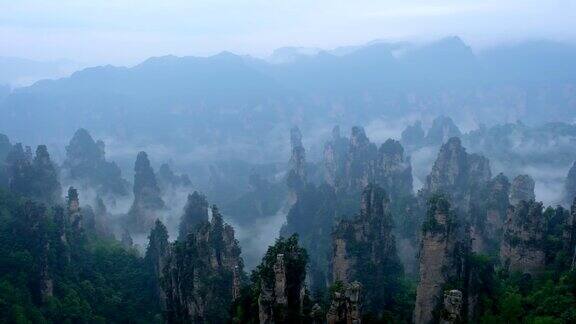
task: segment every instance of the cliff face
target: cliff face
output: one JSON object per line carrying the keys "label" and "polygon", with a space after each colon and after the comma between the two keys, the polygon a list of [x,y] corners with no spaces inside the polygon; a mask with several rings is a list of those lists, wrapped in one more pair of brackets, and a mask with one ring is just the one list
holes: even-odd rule
{"label": "cliff face", "polygon": [[170,250],[170,245],[168,239],[168,232],[166,228],[160,220],[156,220],[154,228],[151,231],[149,235],[149,242],[145,257],[146,262],[152,271],[156,282],[156,294],[160,304],[161,310],[166,311],[166,294],[162,287],[161,283],[164,281],[164,270]]}
{"label": "cliff face", "polygon": [[530,274],[536,274],[544,267],[545,263],[544,239],[547,227],[547,223],[542,213],[543,206],[540,202],[521,200],[519,203],[509,209],[508,218],[504,227],[504,235],[501,246],[500,255],[503,266],[511,271],[518,271]]}
{"label": "cliff face", "polygon": [[307,256],[306,251],[298,246],[297,237],[293,236],[287,239],[280,239],[272,246],[268,250],[261,263],[257,268],[253,276],[255,280],[259,281],[258,296],[258,319],[261,324],[284,323],[302,323],[303,317],[303,302],[305,295],[305,287]]}
{"label": "cliff face", "polygon": [[383,143],[379,148],[369,140],[362,127],[352,127],[350,140],[340,136],[339,128],[335,128],[331,140],[325,144],[324,153],[325,181],[338,192],[359,193],[370,183],[376,183],[390,192],[394,198],[412,195],[412,171],[409,157],[404,154],[404,150],[400,142],[390,139]]}
{"label": "cliff face", "polygon": [[224,224],[222,217],[215,206],[212,209],[212,220],[199,225],[183,239],[175,242],[171,247],[167,256],[160,280],[166,299],[166,318],[169,323],[224,323],[230,318],[229,307],[239,289],[239,281],[236,274],[241,273],[243,265],[238,244],[234,236],[234,231],[231,226]]}
{"label": "cliff face", "polygon": [[368,312],[378,314],[394,302],[391,298],[392,293],[398,289],[399,279],[403,272],[397,253],[395,238],[392,232],[393,222],[388,199],[384,190],[375,185],[368,185],[362,193],[360,215],[352,220],[343,220],[337,225],[333,234],[332,269],[333,282],[342,282],[346,284],[357,281],[364,286],[366,301],[364,306]]}
{"label": "cliff face", "polygon": [[370,183],[374,182],[375,178],[376,163],[377,157],[377,148],[375,144],[371,143],[367,137],[363,128],[357,126],[352,128],[349,149],[347,155],[345,166],[345,183],[347,190],[360,191]]}
{"label": "cliff face", "polygon": [[448,195],[451,201],[455,203],[455,208],[467,211],[473,195],[477,193],[480,188],[490,180],[491,176],[489,161],[484,157],[474,154],[468,154],[462,146],[459,138],[453,137],[448,140],[441,148],[438,157],[433,166],[431,173],[427,178],[424,190],[426,194],[442,193]]}
{"label": "cliff face", "polygon": [[290,169],[287,176],[287,183],[292,192],[296,193],[303,189],[307,181],[306,179],[305,150],[302,144],[302,136],[299,128],[295,127],[291,129],[290,137],[292,154],[289,163]]}
{"label": "cliff face", "polygon": [[12,147],[6,158],[6,163],[8,179],[8,184],[10,191],[32,198],[37,201],[50,205],[56,204],[61,202],[62,191],[58,178],[58,174],[45,145],[39,145],[36,150],[36,154],[33,158],[29,147],[24,150],[21,144],[17,144]]}
{"label": "cliff face", "polygon": [[513,180],[510,191],[510,204],[514,206],[518,204],[521,201],[528,201],[535,200],[535,193],[534,195],[535,184],[534,180],[528,175],[519,175]]}
{"label": "cliff face", "polygon": [[156,177],[145,152],[140,152],[137,157],[135,165],[134,186],[134,200],[128,215],[130,223],[136,231],[145,231],[151,228],[158,217],[158,213],[165,208],[165,204],[160,195],[160,190],[157,183]]}
{"label": "cliff face", "polygon": [[208,209],[208,203],[205,196],[196,191],[192,194],[187,196],[187,202],[184,209],[184,213],[182,216],[179,229],[179,239],[185,239],[188,234],[194,232],[195,227],[208,221],[209,220]]}
{"label": "cliff face", "polygon": [[381,145],[378,151],[377,172],[377,178],[376,182],[384,188],[391,195],[391,199],[394,200],[398,197],[406,197],[413,194],[413,186],[412,169],[409,157],[405,156],[403,147],[400,142],[390,139]]}
{"label": "cliff face", "polygon": [[105,154],[105,145],[103,141],[95,141],[86,129],[78,129],[75,133],[68,146],[66,146],[66,159],[63,164],[64,176],[71,180],[79,183],[82,187],[86,186],[95,189],[99,195],[106,197],[109,196],[124,196],[128,195],[127,182],[121,176],[121,170],[115,163],[106,161]]}
{"label": "cliff face", "polygon": [[503,225],[507,218],[507,212],[510,204],[509,199],[510,183],[505,175],[500,174],[489,182],[485,198],[485,202],[481,202],[484,206],[482,210],[482,214],[473,220],[475,223],[473,228],[474,232],[471,233],[472,239],[472,251],[477,252],[491,253],[492,254],[499,251],[501,241],[503,234]]}
{"label": "cliff face", "polygon": [[457,241],[455,223],[453,212],[447,199],[441,196],[436,196],[429,199],[428,206],[427,218],[423,226],[422,240],[420,252],[420,281],[418,285],[413,319],[415,323],[428,323],[432,322],[434,318],[433,311],[438,307],[443,295],[443,289],[445,284],[458,273],[458,261],[456,256],[457,248]]}
{"label": "cliff face", "polygon": [[331,303],[326,316],[327,322],[329,324],[337,324],[344,323],[357,324],[361,323],[362,315],[362,306],[361,302],[362,286],[359,282],[351,282],[353,283],[343,285],[334,291],[332,296]]}
{"label": "cliff face", "polygon": [[566,204],[570,204],[576,197],[576,160],[573,165],[569,171],[567,176],[564,189],[565,201]]}
{"label": "cliff face", "polygon": [[7,136],[3,134],[0,134],[0,187],[4,188],[8,188],[8,179],[6,167],[6,158],[11,149],[12,146]]}
{"label": "cliff face", "polygon": [[332,131],[332,135],[331,140],[326,143],[324,147],[324,156],[325,178],[326,183],[335,188],[340,186],[340,182],[344,174],[344,166],[346,162],[346,154],[349,144],[349,139],[341,136],[339,126],[335,126]]}
{"label": "cliff face", "polygon": [[414,124],[407,126],[405,130],[401,133],[401,143],[409,149],[416,149],[424,144],[425,134],[420,121],[419,121]]}
{"label": "cliff face", "polygon": [[174,172],[167,163],[163,163],[160,167],[158,171],[158,179],[159,185],[162,191],[165,192],[171,189],[175,189],[181,187],[191,187],[191,182],[187,174],[182,174],[179,175]]}
{"label": "cliff face", "polygon": [[461,133],[458,127],[456,126],[451,118],[444,116],[438,116],[434,121],[426,136],[426,143],[430,145],[440,145],[444,143],[449,139],[453,137],[460,137]]}

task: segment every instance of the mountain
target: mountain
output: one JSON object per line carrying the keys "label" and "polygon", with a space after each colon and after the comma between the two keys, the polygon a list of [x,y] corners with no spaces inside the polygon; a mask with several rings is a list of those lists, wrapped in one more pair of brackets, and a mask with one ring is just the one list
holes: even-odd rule
{"label": "mountain", "polygon": [[[576,57],[576,46],[546,41],[537,41],[501,46],[477,54],[457,36],[418,46],[400,43],[375,42],[368,45],[332,51],[317,51],[313,49],[286,48],[278,51],[282,62],[273,64],[266,61],[225,52],[209,57],[182,57],[168,56],[151,58],[132,68],[108,66],[88,68],[62,79],[40,81],[31,86],[14,90],[2,100],[0,95],[0,129],[27,142],[38,143],[43,137],[67,138],[71,129],[86,128],[98,133],[122,134],[125,141],[142,139],[141,134],[148,134],[147,142],[167,143],[177,151],[188,153],[191,149],[200,147],[215,160],[225,155],[252,161],[277,153],[276,144],[262,138],[277,139],[296,123],[305,131],[319,125],[338,124],[345,128],[365,124],[379,117],[400,117],[418,114],[447,115],[457,120],[473,120],[477,123],[514,122],[519,119],[529,123],[573,120],[576,116],[575,102],[576,64],[571,58]],[[230,146],[226,153],[213,149],[217,144]],[[27,132],[32,127],[39,132]]]}

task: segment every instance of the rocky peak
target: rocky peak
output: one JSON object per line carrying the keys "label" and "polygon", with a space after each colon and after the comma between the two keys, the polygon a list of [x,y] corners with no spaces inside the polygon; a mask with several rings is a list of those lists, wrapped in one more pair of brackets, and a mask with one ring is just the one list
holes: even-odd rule
{"label": "rocky peak", "polygon": [[43,145],[39,145],[36,152],[36,156],[32,157],[31,153],[28,149],[25,151],[20,143],[14,145],[6,157],[6,161],[8,180],[8,185],[11,191],[46,204],[51,205],[61,202],[61,189],[56,169],[50,158],[47,148]]}
{"label": "rocky peak", "polygon": [[430,323],[434,318],[433,312],[441,302],[444,285],[457,274],[459,260],[456,259],[457,253],[457,236],[454,216],[449,202],[446,197],[439,195],[431,197],[428,201],[428,209],[425,223],[423,225],[421,246],[420,251],[420,281],[418,285],[414,313],[414,323]]}
{"label": "rocky peak", "polygon": [[473,232],[473,245],[472,250],[476,252],[495,252],[499,250],[499,246],[502,236],[502,231],[503,225],[507,218],[507,212],[510,204],[509,200],[510,182],[506,176],[501,173],[490,181],[487,188],[486,203],[485,201],[486,211],[485,218],[477,220],[478,226],[473,229],[478,229],[479,233]]}
{"label": "rocky peak", "polygon": [[422,127],[422,124],[419,120],[412,125],[408,125],[401,135],[401,140],[402,144],[410,148],[416,148],[424,144],[425,133]]}
{"label": "rocky peak", "polygon": [[80,181],[83,185],[92,187],[96,189],[98,194],[105,195],[109,194],[123,196],[128,195],[126,183],[121,177],[121,170],[115,163],[106,161],[105,156],[105,146],[104,142],[100,140],[96,141],[92,138],[88,131],[84,129],[78,129],[66,147],[66,158],[62,166],[65,172],[65,176],[77,182]]}
{"label": "rocky peak", "polygon": [[306,183],[306,179],[305,150],[302,144],[302,136],[300,131],[298,127],[293,127],[290,133],[291,149],[290,168],[287,178],[287,183],[290,189],[294,192],[298,192],[303,189]]}
{"label": "rocky peak", "polygon": [[188,233],[193,232],[196,226],[203,223],[207,222],[209,220],[208,209],[208,203],[205,196],[195,190],[193,194],[189,194],[187,198],[187,202],[184,208],[184,212],[181,218],[179,229],[179,239],[185,239]]}
{"label": "rocky peak", "polygon": [[347,182],[347,188],[354,190],[361,190],[370,183],[375,181],[375,172],[377,156],[377,148],[375,144],[371,143],[367,137],[363,128],[356,126],[352,128],[352,129],[348,153],[346,161],[345,174]]}
{"label": "rocky peak", "polygon": [[3,134],[0,134],[0,187],[8,187],[8,179],[6,167],[6,158],[11,149],[12,146],[7,136]]}
{"label": "rocky peak", "polygon": [[324,150],[325,181],[332,187],[336,187],[340,185],[339,182],[342,178],[346,161],[346,154],[349,146],[349,142],[348,138],[342,137],[340,133],[340,126],[335,126],[332,131],[332,139],[325,143]]}
{"label": "rocky peak", "polygon": [[40,198],[38,199],[44,202],[50,204],[61,202],[61,198],[62,190],[58,178],[58,174],[55,166],[51,160],[46,145],[39,145],[36,150],[36,154],[33,161],[34,175],[34,196]]}
{"label": "rocky peak", "polygon": [[73,168],[78,167],[90,167],[86,164],[93,164],[94,167],[96,164],[105,160],[104,143],[100,141],[100,143],[96,143],[87,130],[80,128],[75,133],[66,148],[66,164]]}
{"label": "rocky peak", "polygon": [[170,247],[168,239],[169,237],[167,229],[160,220],[156,220],[155,224],[148,237],[149,241],[145,257],[147,264],[151,268],[156,280],[156,293],[160,302],[160,306],[164,311],[166,308],[166,298],[165,293],[161,287],[160,283],[163,281],[163,270],[166,264],[166,260],[170,251]]}
{"label": "rocky peak", "polygon": [[378,152],[377,181],[387,192],[391,193],[392,198],[411,195],[413,190],[412,185],[413,181],[412,174],[412,169],[409,157],[405,156],[403,148],[399,141],[389,139],[381,145]]}
{"label": "rocky peak", "polygon": [[212,220],[196,227],[184,237],[176,241],[170,248],[162,273],[160,282],[166,299],[166,307],[167,321],[171,323],[225,323],[231,318],[227,310],[222,309],[222,305],[230,305],[239,289],[238,274],[243,272],[243,262],[240,256],[240,248],[236,239],[232,227],[224,223],[222,216],[214,205],[212,209]]}
{"label": "rocky peak", "polygon": [[[397,254],[395,237],[392,233],[393,222],[388,199],[384,190],[376,185],[368,185],[363,192],[361,199],[360,215],[350,220],[341,220],[337,225],[333,233],[333,246],[331,263],[332,269],[332,278],[334,282],[350,283],[354,281],[360,282],[365,288],[366,303],[365,307],[368,312],[379,313],[384,306],[392,302],[385,293],[395,286],[403,271],[400,261]],[[381,286],[375,287],[369,283],[380,282]]]}
{"label": "rocky peak", "polygon": [[254,277],[260,280],[260,285],[258,301],[260,323],[299,323],[303,312],[302,305],[305,292],[305,287],[307,256],[306,251],[298,246],[297,236],[292,236],[287,239],[281,238],[276,241],[275,245],[269,248],[261,263],[254,273]]}
{"label": "rocky peak", "polygon": [[576,160],[568,172],[568,173],[565,184],[564,189],[565,200],[566,204],[570,204],[576,197]]}
{"label": "rocky peak", "polygon": [[426,142],[431,145],[440,145],[444,143],[449,139],[453,137],[460,137],[461,133],[458,127],[454,124],[453,120],[449,117],[444,116],[440,116],[435,118],[430,129],[428,131],[426,138]]}
{"label": "rocky peak", "polygon": [[144,231],[152,227],[155,221],[158,217],[157,213],[161,210],[165,208],[165,204],[160,195],[160,190],[157,182],[156,177],[145,152],[140,152],[137,156],[134,169],[135,173],[134,178],[134,201],[129,213],[129,217],[130,221],[138,231]]}
{"label": "rocky peak", "polygon": [[79,197],[77,189],[73,188],[74,187],[69,187],[66,199],[69,224],[71,224],[73,229],[77,230],[77,231],[81,229],[83,224],[82,223],[83,218],[81,213],[80,206]]}
{"label": "rocky peak", "polygon": [[513,180],[510,191],[510,204],[514,206],[518,204],[521,201],[528,201],[535,200],[535,195],[534,191],[535,187],[535,183],[533,179],[528,175],[519,175]]}
{"label": "rocky peak", "polygon": [[504,226],[504,236],[501,244],[500,255],[503,266],[511,271],[519,271],[524,273],[535,274],[539,272],[545,265],[545,260],[544,241],[547,228],[547,222],[542,212],[543,206],[541,202],[537,202],[532,199],[527,200],[521,199],[516,205],[509,208],[508,217]]}
{"label": "rocky peak", "polygon": [[434,164],[431,172],[426,181],[424,193],[430,196],[436,193],[446,194],[455,204],[457,209],[468,210],[470,201],[475,200],[471,198],[478,194],[483,186],[490,180],[491,176],[489,161],[484,157],[474,154],[468,154],[461,144],[461,139],[454,137],[448,140],[440,149],[438,156]]}
{"label": "rocky peak", "polygon": [[165,191],[171,188],[184,187],[191,186],[191,182],[187,174],[176,175],[167,163],[163,163],[160,167],[158,171],[158,177],[159,183],[163,191]]}

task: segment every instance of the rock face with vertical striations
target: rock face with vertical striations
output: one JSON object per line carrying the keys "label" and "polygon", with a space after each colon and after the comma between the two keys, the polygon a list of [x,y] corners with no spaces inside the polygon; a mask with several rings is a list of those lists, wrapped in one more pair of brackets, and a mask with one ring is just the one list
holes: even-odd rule
{"label": "rock face with vertical striations", "polygon": [[8,186],[11,191],[33,199],[44,204],[51,205],[61,203],[62,190],[58,178],[58,174],[45,145],[39,145],[36,150],[36,154],[33,158],[29,147],[24,150],[21,144],[18,143],[12,147],[6,158],[6,167],[8,179]]}
{"label": "rock face with vertical striations", "polygon": [[471,233],[472,237],[472,251],[476,252],[480,252],[493,254],[499,250],[503,234],[503,225],[507,218],[508,209],[510,205],[509,200],[510,183],[507,177],[500,173],[488,183],[483,211],[485,211],[485,215],[478,215],[478,219],[472,219],[475,223],[473,228],[476,232]]}
{"label": "rock face with vertical striations", "polygon": [[564,188],[564,201],[567,205],[571,204],[576,197],[576,160],[570,169],[567,176]]}
{"label": "rock face with vertical striations", "polygon": [[356,281],[349,284],[344,284],[333,292],[330,306],[327,313],[326,318],[328,324],[339,324],[341,323],[360,324],[362,317],[362,303],[361,305],[362,285]]}
{"label": "rock face with vertical striations", "polygon": [[253,277],[259,281],[258,298],[258,306],[259,312],[258,317],[260,324],[287,323],[302,323],[303,311],[302,306],[305,293],[305,287],[307,256],[306,251],[298,245],[297,236],[292,236],[286,239],[282,238],[276,241],[275,245],[269,248],[261,263],[254,272]]}
{"label": "rock face with vertical striations", "polygon": [[179,239],[185,239],[188,233],[193,233],[195,228],[200,224],[206,223],[209,219],[208,210],[208,203],[205,196],[200,193],[196,191],[192,194],[189,194],[187,198],[187,202],[184,208],[184,212],[181,219],[180,223],[179,232]]}
{"label": "rock face with vertical striations", "polygon": [[459,138],[453,137],[448,140],[441,148],[438,157],[433,166],[431,173],[427,178],[424,190],[425,194],[430,195],[437,193],[441,193],[447,195],[454,204],[456,209],[460,209],[464,211],[468,211],[470,201],[474,201],[474,195],[480,192],[481,187],[490,181],[491,175],[489,162],[485,157],[475,154],[468,154],[462,146]]}
{"label": "rock face with vertical striations", "polygon": [[455,289],[448,291],[444,294],[443,308],[440,317],[440,324],[461,323],[461,312],[463,301],[463,295],[461,291]]}
{"label": "rock face with vertical striations", "polygon": [[356,127],[352,127],[349,149],[346,160],[345,167],[345,182],[344,184],[348,190],[356,191],[360,191],[370,183],[374,182],[375,178],[375,174],[378,151],[376,145],[370,142],[362,127],[354,126]]}
{"label": "rock face with vertical striations", "polygon": [[413,319],[415,323],[430,323],[434,320],[434,316],[433,312],[438,308],[442,301],[444,285],[450,280],[457,275],[459,261],[457,258],[457,241],[454,214],[447,199],[445,197],[437,195],[429,199],[428,204],[427,218],[423,225],[422,238],[420,253],[420,281],[418,285]]}
{"label": "rock face with vertical striations", "polygon": [[153,226],[155,221],[159,216],[159,212],[165,208],[165,204],[160,195],[160,190],[157,183],[156,177],[145,152],[140,152],[137,156],[135,164],[134,187],[134,200],[131,208],[128,214],[129,223],[136,231],[141,232],[147,231]]}
{"label": "rock face with vertical striations", "polygon": [[166,298],[166,319],[168,323],[225,323],[230,319],[229,308],[238,289],[238,280],[235,273],[242,272],[243,262],[240,256],[240,249],[232,227],[224,223],[222,217],[217,208],[213,205],[211,222],[206,221],[199,225],[184,238],[177,240],[170,248],[160,280],[163,291]]}
{"label": "rock face with vertical striations", "polygon": [[440,145],[444,143],[449,139],[455,137],[461,137],[461,132],[457,126],[456,126],[451,118],[444,116],[440,116],[435,118],[431,127],[428,131],[427,135],[425,140],[427,144],[432,145]]}
{"label": "rock face with vertical striations", "polygon": [[513,181],[511,185],[510,194],[510,204],[514,206],[518,204],[521,201],[527,201],[535,200],[535,195],[534,191],[535,187],[535,183],[533,179],[528,175],[518,175]]}
{"label": "rock face with vertical striations", "polygon": [[507,220],[504,226],[504,236],[501,244],[500,255],[502,263],[505,268],[513,272],[517,271],[534,275],[540,272],[544,268],[546,255],[544,249],[545,234],[547,229],[547,223],[542,212],[543,207],[542,203],[531,200],[521,200],[514,206],[510,207]]}
{"label": "rock face with vertical striations", "polygon": [[290,168],[287,177],[286,181],[288,186],[293,193],[294,194],[302,190],[306,184],[306,171],[305,150],[302,144],[302,136],[300,131],[298,127],[292,128],[290,133],[291,151],[291,157],[289,162]]}
{"label": "rock face with vertical striations", "polygon": [[406,197],[413,194],[413,186],[412,169],[409,157],[405,156],[403,148],[399,141],[389,139],[381,145],[378,151],[378,157],[376,171],[376,182],[386,190],[390,195],[392,200],[401,197]]}
{"label": "rock face with vertical striations", "polygon": [[346,156],[349,146],[349,139],[340,135],[340,126],[335,126],[332,131],[331,139],[325,143],[323,156],[324,162],[325,174],[324,179],[326,183],[335,188],[340,187],[340,182],[344,174],[344,167],[346,160]]}
{"label": "rock face with vertical striations", "polygon": [[407,126],[405,130],[401,133],[401,143],[409,149],[415,149],[423,145],[425,137],[425,133],[422,127],[422,123],[419,121],[411,125]]}
{"label": "rock face with vertical striations", "polygon": [[163,271],[166,264],[167,258],[170,251],[170,245],[168,240],[169,236],[166,228],[160,220],[156,220],[154,228],[151,231],[148,237],[149,241],[145,257],[146,262],[154,275],[156,284],[155,291],[160,304],[161,310],[166,311],[166,296],[165,291],[161,288],[161,283],[164,279],[164,275]]}
{"label": "rock face with vertical striations", "polygon": [[0,134],[0,188],[8,188],[8,177],[6,167],[6,158],[12,147],[8,137],[4,134]]}
{"label": "rock face with vertical striations", "polygon": [[64,176],[75,183],[78,183],[82,189],[87,188],[92,188],[96,190],[98,194],[104,197],[115,196],[128,196],[128,184],[121,176],[121,169],[113,162],[106,161],[105,154],[105,144],[102,140],[95,141],[91,136],[87,130],[81,128],[76,131],[68,146],[66,146],[66,158],[62,166],[64,171]]}
{"label": "rock face with vertical striations", "polygon": [[187,174],[176,174],[170,167],[168,163],[163,163],[160,167],[158,171],[158,179],[159,185],[163,193],[173,189],[184,187],[191,187],[191,182]]}
{"label": "rock face with vertical striations", "polygon": [[390,293],[397,290],[400,284],[399,279],[402,275],[403,270],[397,254],[395,238],[392,232],[393,222],[388,199],[384,190],[376,185],[368,185],[362,193],[360,215],[351,220],[342,220],[336,227],[333,234],[333,247],[331,264],[333,281],[347,284],[356,281],[360,282],[364,288],[365,301],[364,306],[367,312],[376,314],[395,302],[390,299]]}

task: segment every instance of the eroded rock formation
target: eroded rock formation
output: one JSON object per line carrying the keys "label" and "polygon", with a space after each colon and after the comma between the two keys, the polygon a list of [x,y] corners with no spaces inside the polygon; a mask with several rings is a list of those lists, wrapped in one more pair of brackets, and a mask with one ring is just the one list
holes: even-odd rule
{"label": "eroded rock formation", "polygon": [[230,319],[229,308],[238,289],[239,282],[235,275],[239,270],[241,274],[243,264],[240,254],[240,249],[232,227],[224,223],[222,217],[217,208],[212,206],[212,221],[200,224],[184,238],[175,242],[170,248],[161,277],[162,288],[166,297],[166,318],[169,323],[224,323]]}
{"label": "eroded rock formation", "polygon": [[179,239],[185,239],[188,233],[193,233],[195,228],[200,224],[206,223],[209,219],[208,210],[208,203],[205,196],[200,193],[196,191],[192,194],[189,194],[187,198],[187,202],[184,208],[184,212],[181,219],[180,223],[179,232]]}
{"label": "eroded rock formation", "polygon": [[570,204],[576,197],[576,160],[570,169],[567,176],[564,188],[564,193],[565,197],[564,200],[566,204]]}
{"label": "eroded rock formation", "polygon": [[331,303],[326,316],[327,322],[329,324],[361,324],[361,311],[362,307],[361,303],[362,285],[356,281],[351,283],[342,285],[342,287],[333,292]]}
{"label": "eroded rock formation", "polygon": [[286,179],[288,187],[290,188],[293,193],[297,193],[303,189],[307,182],[306,177],[306,171],[305,150],[302,144],[302,136],[300,131],[298,127],[292,128],[290,133],[291,149],[292,154],[289,162],[290,168]]}
{"label": "eroded rock formation", "polygon": [[510,191],[510,196],[509,200],[511,205],[515,206],[521,201],[527,201],[535,200],[535,195],[534,191],[535,187],[535,183],[533,179],[528,175],[519,175],[513,180]]}
{"label": "eroded rock formation", "polygon": [[62,191],[58,178],[58,174],[45,145],[39,145],[36,150],[36,154],[33,158],[29,146],[25,151],[21,144],[18,143],[12,147],[6,158],[6,163],[8,179],[8,186],[11,191],[30,198],[48,205],[52,205],[61,202]]}
{"label": "eroded rock formation", "polygon": [[172,189],[175,189],[179,187],[191,187],[191,182],[187,174],[176,174],[170,167],[168,163],[163,163],[160,167],[158,171],[158,179],[159,185],[162,191],[166,192]]}
{"label": "eroded rock formation", "polygon": [[333,247],[331,264],[333,281],[348,284],[354,281],[360,282],[364,287],[364,294],[366,298],[365,307],[367,311],[377,314],[393,303],[389,294],[398,288],[399,279],[403,272],[397,253],[395,238],[392,232],[393,222],[388,199],[384,190],[376,185],[368,185],[362,193],[360,215],[351,220],[343,220],[337,225],[333,235]]}
{"label": "eroded rock formation", "polygon": [[403,148],[399,141],[389,139],[381,145],[378,151],[378,158],[376,170],[376,183],[383,187],[386,192],[390,193],[391,199],[394,200],[397,198],[409,196],[413,194],[413,190],[412,186],[413,182],[412,173],[412,169],[409,157],[405,156]]}
{"label": "eroded rock formation", "polygon": [[140,232],[149,230],[153,225],[155,221],[159,216],[159,212],[165,208],[165,204],[160,195],[160,190],[157,183],[156,177],[145,152],[140,152],[137,156],[135,164],[134,187],[134,201],[128,214],[129,222],[132,228]]}
{"label": "eroded rock formation", "polygon": [[427,218],[423,226],[422,240],[420,252],[420,281],[418,285],[413,319],[415,323],[431,323],[434,319],[433,312],[439,305],[442,301],[443,293],[443,288],[446,283],[457,275],[459,261],[457,258],[457,246],[456,225],[453,212],[447,199],[442,196],[434,196],[429,200],[428,205]]}
{"label": "eroded rock formation", "polygon": [[79,184],[82,189],[89,187],[96,190],[98,194],[104,197],[113,196],[124,196],[128,195],[128,187],[127,183],[121,176],[121,169],[113,162],[106,161],[105,154],[105,144],[102,140],[95,141],[91,136],[87,130],[81,128],[76,131],[68,146],[66,146],[66,159],[63,164],[64,176],[75,183]]}
{"label": "eroded rock formation", "polygon": [[460,323],[461,319],[461,312],[463,301],[463,295],[461,291],[457,290],[451,290],[444,293],[443,309],[440,316],[440,323],[443,324]]}
{"label": "eroded rock formation", "polygon": [[512,272],[517,271],[534,275],[540,272],[544,266],[546,257],[544,249],[544,241],[547,228],[546,220],[542,214],[543,204],[532,200],[521,200],[514,206],[510,207],[507,220],[504,227],[504,234],[501,246],[500,255],[503,266]]}
{"label": "eroded rock formation", "polygon": [[440,145],[444,143],[449,139],[455,137],[460,137],[461,133],[458,127],[456,126],[451,118],[444,116],[440,116],[434,119],[433,123],[426,136],[426,143],[430,145]]}
{"label": "eroded rock formation", "polygon": [[162,310],[166,310],[166,295],[161,285],[164,279],[164,270],[169,252],[170,252],[170,245],[168,239],[169,238],[167,229],[160,220],[156,220],[154,228],[151,231],[149,235],[149,241],[145,257],[147,264],[151,268],[155,278],[156,286],[156,293]]}
{"label": "eroded rock formation", "polygon": [[352,127],[349,149],[347,156],[345,167],[345,184],[347,189],[352,190],[361,191],[367,184],[375,182],[375,177],[376,163],[378,154],[376,145],[370,142],[362,127],[354,126],[356,127]]}
{"label": "eroded rock formation", "polygon": [[259,312],[258,316],[260,324],[285,323],[301,323],[303,316],[303,302],[305,295],[305,287],[307,256],[306,251],[298,246],[297,237],[293,236],[287,239],[281,239],[277,241],[275,245],[269,248],[255,274],[260,282],[260,286],[258,298],[258,308]]}

